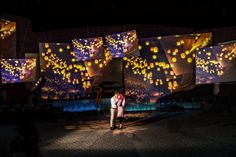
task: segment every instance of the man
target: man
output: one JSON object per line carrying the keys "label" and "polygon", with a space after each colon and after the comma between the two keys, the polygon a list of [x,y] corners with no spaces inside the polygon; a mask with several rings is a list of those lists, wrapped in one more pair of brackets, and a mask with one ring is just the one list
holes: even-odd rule
{"label": "man", "polygon": [[113,130],[115,129],[115,123],[117,111],[117,105],[116,104],[118,100],[118,92],[115,92],[114,96],[111,98],[111,106],[110,113],[111,111],[110,124],[110,129]]}

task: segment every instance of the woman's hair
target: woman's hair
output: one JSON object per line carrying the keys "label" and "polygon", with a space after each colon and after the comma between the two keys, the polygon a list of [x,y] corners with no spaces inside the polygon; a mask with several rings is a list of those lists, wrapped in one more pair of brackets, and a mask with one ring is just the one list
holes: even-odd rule
{"label": "woman's hair", "polygon": [[115,91],[115,94],[120,94],[120,91]]}

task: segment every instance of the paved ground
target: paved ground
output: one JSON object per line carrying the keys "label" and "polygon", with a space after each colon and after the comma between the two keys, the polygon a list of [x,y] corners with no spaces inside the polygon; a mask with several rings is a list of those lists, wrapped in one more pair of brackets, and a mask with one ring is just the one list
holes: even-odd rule
{"label": "paved ground", "polygon": [[[82,121],[75,119],[69,121],[65,120],[47,123],[37,123],[37,129],[40,134],[40,155],[43,157],[60,157],[107,156],[119,156],[123,157],[128,156],[138,156],[142,157],[151,156],[172,157],[179,156],[190,157],[188,156],[215,157],[220,157],[224,156],[231,157],[236,157],[236,115],[231,113],[204,113],[197,111],[199,112],[187,113],[161,113],[153,112],[149,114],[129,115],[129,119],[127,121],[124,129],[111,131],[109,128],[108,117],[100,118],[100,120],[92,119],[88,121]],[[9,142],[15,132],[14,126],[9,126],[5,125],[1,127],[1,132],[6,132],[5,136],[1,133],[0,137],[6,140],[1,140],[1,147],[0,151],[3,151],[4,156],[24,156],[20,154],[13,154],[9,153],[8,148],[5,143]]]}

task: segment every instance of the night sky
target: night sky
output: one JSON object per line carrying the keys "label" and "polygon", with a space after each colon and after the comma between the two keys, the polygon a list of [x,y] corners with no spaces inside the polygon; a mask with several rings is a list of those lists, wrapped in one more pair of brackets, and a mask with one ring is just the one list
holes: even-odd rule
{"label": "night sky", "polygon": [[232,1],[226,0],[222,1],[218,0],[161,0],[140,0],[142,1],[114,0],[107,1],[101,0],[68,0],[64,1],[60,0],[54,1],[56,0],[12,0],[10,1],[6,0],[0,3],[0,14],[8,14],[19,15],[27,18],[32,21],[34,31],[39,31],[64,28],[68,28],[92,26],[116,25],[133,24],[150,24],[174,26],[188,27],[192,27],[196,29],[212,28],[226,26],[236,26],[235,21],[236,13],[234,10],[234,6]]}

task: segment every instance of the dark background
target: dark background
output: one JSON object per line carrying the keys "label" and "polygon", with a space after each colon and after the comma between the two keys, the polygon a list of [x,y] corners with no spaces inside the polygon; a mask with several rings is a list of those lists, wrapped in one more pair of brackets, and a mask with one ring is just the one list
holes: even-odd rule
{"label": "dark background", "polygon": [[227,0],[161,0],[137,0],[135,1],[121,0],[76,0],[12,0],[1,1],[0,8],[0,14],[11,14],[26,17],[32,21],[33,31],[40,31],[66,28],[70,28],[92,26],[99,26],[131,24],[149,24],[186,27],[191,27],[197,30],[199,29],[214,28],[228,26],[235,26],[236,13],[234,10],[234,6],[233,1]]}

